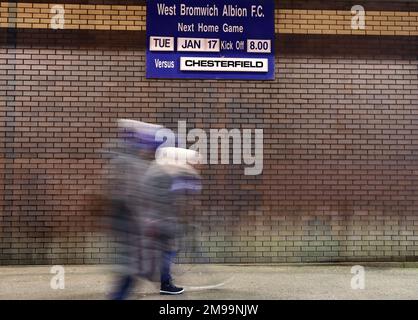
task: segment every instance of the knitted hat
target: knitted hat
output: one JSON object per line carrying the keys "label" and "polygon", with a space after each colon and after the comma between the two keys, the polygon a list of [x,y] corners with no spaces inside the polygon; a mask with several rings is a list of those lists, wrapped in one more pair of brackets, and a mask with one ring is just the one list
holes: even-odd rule
{"label": "knitted hat", "polygon": [[162,129],[162,126],[150,123],[128,119],[118,119],[118,125],[120,129],[122,137],[125,141],[136,146],[141,149],[151,150],[155,150],[161,145],[162,141],[156,141],[155,137],[158,130]]}

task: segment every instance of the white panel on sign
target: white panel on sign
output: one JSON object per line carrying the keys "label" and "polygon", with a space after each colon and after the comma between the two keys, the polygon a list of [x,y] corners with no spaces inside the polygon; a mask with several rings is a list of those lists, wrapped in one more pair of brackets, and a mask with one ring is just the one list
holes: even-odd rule
{"label": "white panel on sign", "polygon": [[238,72],[268,72],[268,59],[244,58],[223,58],[201,57],[180,57],[180,71],[195,71]]}
{"label": "white panel on sign", "polygon": [[150,39],[149,50],[152,51],[174,51],[174,37],[163,37],[151,36]]}
{"label": "white panel on sign", "polygon": [[252,39],[248,39],[247,42],[247,52],[250,53],[271,53],[271,40]]}
{"label": "white panel on sign", "polygon": [[219,52],[220,50],[220,40],[218,39],[193,38],[181,38],[180,36],[177,40],[177,51],[184,52]]}

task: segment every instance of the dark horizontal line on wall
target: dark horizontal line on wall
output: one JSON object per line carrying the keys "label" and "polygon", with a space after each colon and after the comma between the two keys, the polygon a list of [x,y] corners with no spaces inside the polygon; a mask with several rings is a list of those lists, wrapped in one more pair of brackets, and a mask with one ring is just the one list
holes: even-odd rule
{"label": "dark horizontal line on wall", "polygon": [[[381,11],[418,11],[418,1],[414,0],[321,0],[276,0],[276,8],[289,9],[313,9],[322,10],[350,10],[353,5],[360,5],[364,6],[366,10]],[[10,1],[4,0],[6,2],[37,3],[75,4],[92,5],[98,4],[105,5],[146,5],[146,0],[8,0]]]}
{"label": "dark horizontal line on wall", "polygon": [[354,5],[362,5],[366,10],[377,11],[418,11],[418,1],[414,0],[413,1],[399,0],[325,0],[321,1],[317,0],[279,0],[279,2],[276,1],[276,7],[284,9],[290,9],[333,10],[343,10],[350,11]]}
{"label": "dark horizontal line on wall", "polygon": [[2,2],[19,3],[42,3],[63,4],[69,4],[92,5],[146,5],[146,0],[2,0]]}
{"label": "dark horizontal line on wall", "polygon": [[0,34],[0,46],[8,45],[12,41],[18,46],[31,46],[52,47],[56,46],[65,47],[84,47],[88,48],[101,47],[111,48],[115,47],[138,48],[145,47],[146,35],[144,31],[118,31],[86,30],[64,30],[42,29],[14,29],[18,31],[13,33],[14,39],[10,36],[12,29],[2,29],[9,31]]}
{"label": "dark horizontal line on wall", "polygon": [[353,55],[376,56],[389,56],[397,55],[417,57],[418,43],[418,37],[400,36],[364,36],[342,35],[312,35],[280,34],[276,36],[276,43],[275,47],[276,52],[287,54],[306,54],[306,53],[324,56],[333,55]]}
{"label": "dark horizontal line on wall", "polygon": [[[280,54],[304,54],[308,53],[320,55],[331,55],[335,54],[342,55],[405,55],[417,57],[418,47],[418,36],[363,36],[341,35],[276,34],[275,51]],[[85,48],[136,48],[145,49],[146,35],[144,31],[108,31],[86,30],[62,30],[40,29],[3,29],[9,32],[2,32],[0,39],[0,46],[36,47]]]}
{"label": "dark horizontal line on wall", "polygon": [[146,4],[146,0],[2,0],[2,2],[25,3],[42,3],[65,4],[70,4],[91,5],[97,5],[95,4],[104,5],[144,5]]}

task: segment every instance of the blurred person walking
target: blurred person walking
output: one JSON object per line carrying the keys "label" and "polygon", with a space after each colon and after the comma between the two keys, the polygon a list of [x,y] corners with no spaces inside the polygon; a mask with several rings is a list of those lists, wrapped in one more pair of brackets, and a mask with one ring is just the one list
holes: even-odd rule
{"label": "blurred person walking", "polygon": [[157,160],[155,154],[161,143],[155,140],[156,133],[163,127],[147,123],[131,120],[120,120],[119,124],[122,136],[115,157],[110,161],[108,194],[111,204],[111,229],[118,242],[118,255],[117,282],[109,298],[119,300],[127,298],[137,279],[141,278],[154,282],[160,282],[160,294],[180,294],[184,292],[183,288],[176,287],[173,283],[170,267],[178,249],[176,245],[176,238],[180,235],[181,231],[179,220],[179,206],[188,191],[196,191],[201,189],[200,177],[196,170],[187,163],[187,159],[197,160],[197,153],[190,150],[178,148],[160,148]]}
{"label": "blurred person walking", "polygon": [[173,284],[170,267],[179,249],[176,244],[176,240],[181,236],[183,230],[179,219],[181,207],[187,202],[187,196],[189,192],[201,191],[201,181],[200,176],[196,170],[186,162],[190,161],[196,163],[199,155],[194,151],[175,147],[159,149],[157,153],[157,159],[153,161],[146,173],[143,180],[143,189],[146,194],[144,204],[144,222],[146,230],[152,230],[151,246],[159,251],[161,256],[160,269],[160,294],[181,294],[185,289],[178,287]]}
{"label": "blurred person walking", "polygon": [[112,235],[116,237],[117,247],[117,266],[116,270],[117,276],[116,287],[109,298],[117,300],[125,299],[133,286],[135,278],[139,273],[143,275],[144,261],[140,260],[142,251],[141,244],[142,237],[141,230],[142,223],[141,210],[143,206],[142,179],[154,157],[158,145],[154,138],[157,131],[163,127],[139,121],[122,119],[118,121],[121,136],[118,142],[115,156],[110,160],[107,195],[110,203],[110,226]]}

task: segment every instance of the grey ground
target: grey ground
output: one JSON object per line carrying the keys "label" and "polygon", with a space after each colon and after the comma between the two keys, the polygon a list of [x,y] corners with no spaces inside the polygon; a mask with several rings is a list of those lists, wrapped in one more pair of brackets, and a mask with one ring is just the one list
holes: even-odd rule
{"label": "grey ground", "polygon": [[[177,284],[184,284],[186,289],[185,294],[178,296],[159,296],[158,285],[143,281],[137,283],[130,299],[244,299],[403,299],[418,299],[418,267],[404,268],[398,265],[370,266],[365,265],[366,277],[364,290],[351,290],[351,280],[353,276],[350,265],[304,265],[279,265],[275,266],[267,265],[185,265],[177,267],[174,273]],[[114,275],[111,266],[65,266],[65,289],[51,289],[50,282],[54,274],[50,274],[51,266],[9,267],[0,267],[0,299],[105,299],[113,284]]]}

